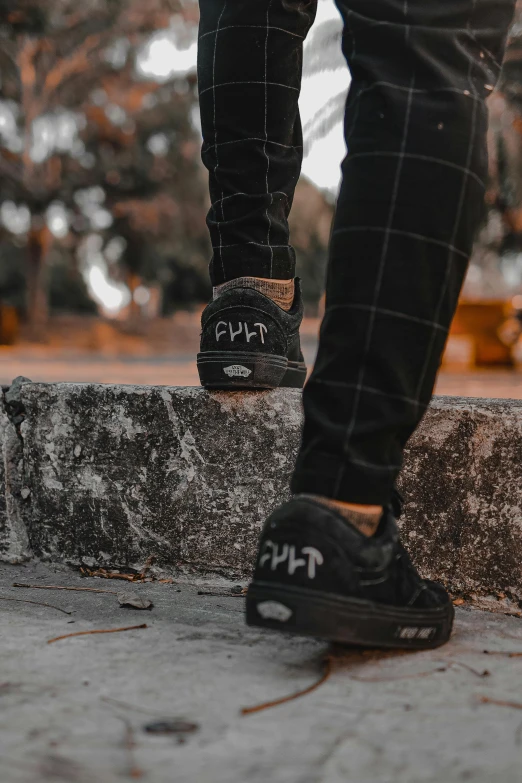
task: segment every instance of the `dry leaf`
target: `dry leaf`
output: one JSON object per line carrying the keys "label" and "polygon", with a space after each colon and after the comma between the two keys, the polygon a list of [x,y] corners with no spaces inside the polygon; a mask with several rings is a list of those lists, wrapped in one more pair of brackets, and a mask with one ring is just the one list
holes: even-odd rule
{"label": "dry leaf", "polygon": [[329,654],[325,659],[323,664],[324,668],[323,672],[319,679],[310,686],[302,690],[280,698],[251,707],[243,708],[239,711],[243,716],[256,713],[271,708],[278,706],[297,699],[309,694],[316,690],[326,682],[331,676],[333,669],[332,663],[334,658]]}
{"label": "dry leaf", "polygon": [[131,591],[119,593],[117,596],[120,606],[128,608],[141,609],[139,610],[147,609],[151,609],[153,605],[152,601],[142,597],[136,593]]}
{"label": "dry leaf", "polygon": [[145,623],[141,625],[112,629],[98,629],[78,632],[62,635],[58,637],[55,637],[47,641],[48,645],[61,640],[79,636],[114,633],[149,628]]}

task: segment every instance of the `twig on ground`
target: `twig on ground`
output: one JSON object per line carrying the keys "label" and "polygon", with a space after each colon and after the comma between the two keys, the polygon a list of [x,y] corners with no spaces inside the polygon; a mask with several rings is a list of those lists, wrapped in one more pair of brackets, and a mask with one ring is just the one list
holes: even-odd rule
{"label": "twig on ground", "polygon": [[522,642],[522,637],[519,635],[510,634],[510,633],[503,631],[497,631],[496,633],[500,636],[504,638],[508,638],[513,639],[517,641]]}
{"label": "twig on ground", "polygon": [[366,682],[370,683],[375,682],[393,682],[401,680],[425,677],[429,676],[433,674],[447,671],[447,667],[443,666],[427,671],[410,674],[400,675],[392,677],[359,677],[349,674],[348,675],[349,679],[362,683]]}
{"label": "twig on ground", "polygon": [[43,606],[54,609],[63,613],[67,615],[71,615],[73,613],[70,611],[68,611],[56,606],[43,602],[34,601],[26,599],[19,599],[7,597],[0,596],[0,601],[7,601],[27,603],[36,605]]}
{"label": "twig on ground", "polygon": [[324,662],[324,671],[319,680],[307,688],[290,695],[268,702],[253,707],[241,708],[241,715],[245,715],[253,714],[270,708],[278,706],[296,699],[309,694],[316,690],[330,678],[333,670],[331,656],[327,656]]}
{"label": "twig on ground", "polygon": [[489,655],[494,655],[507,657],[512,658],[522,657],[522,652],[516,651],[497,651],[483,650],[483,653]]}
{"label": "twig on ground", "polygon": [[158,710],[154,711],[141,706],[135,705],[110,697],[101,696],[100,700],[112,706],[132,712],[140,712],[157,718],[161,717],[165,714]]}
{"label": "twig on ground", "polygon": [[143,777],[143,772],[137,765],[135,759],[135,751],[137,743],[136,742],[133,728],[129,721],[125,718],[118,716],[125,726],[125,731],[123,743],[128,759],[128,774],[131,779],[138,779]]}
{"label": "twig on ground", "polygon": [[459,666],[464,668],[479,677],[485,677],[490,676],[491,673],[487,670],[480,671],[463,662],[459,661],[450,661],[452,660],[446,662],[451,666]]}
{"label": "twig on ground", "polygon": [[484,696],[480,696],[478,700],[481,703],[486,703],[495,705],[499,706],[508,707],[516,709],[522,709],[522,703],[494,699]]}
{"label": "twig on ground", "polygon": [[76,632],[56,637],[48,640],[48,644],[61,640],[78,636],[113,633],[148,628],[147,624],[142,624],[140,625],[132,626],[113,629],[100,629]]}
{"label": "twig on ground", "polygon": [[246,593],[241,592],[241,593],[228,592],[222,591],[208,591],[198,590],[197,595],[201,596],[224,597],[234,597],[236,598],[241,597],[245,597]]}
{"label": "twig on ground", "polygon": [[37,585],[21,583],[13,583],[12,587],[51,590],[78,591],[86,592],[103,593],[116,595],[117,591],[93,588],[65,586],[51,585]]}

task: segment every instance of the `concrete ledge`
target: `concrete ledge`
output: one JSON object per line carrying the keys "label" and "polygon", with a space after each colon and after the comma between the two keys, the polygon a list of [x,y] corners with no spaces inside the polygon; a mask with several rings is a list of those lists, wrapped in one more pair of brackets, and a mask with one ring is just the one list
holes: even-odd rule
{"label": "concrete ledge", "polygon": [[31,492],[24,505],[31,544],[36,556],[73,562],[140,565],[151,553],[162,566],[191,565],[212,569],[248,570],[260,525],[268,510],[285,496],[301,430],[300,393],[247,394],[209,394],[197,388],[135,387],[67,384],[45,385],[24,385],[22,395],[27,420],[20,426],[24,443],[23,486]]}
{"label": "concrete ledge", "polygon": [[[180,388],[26,383],[18,391],[25,420],[17,425],[3,413],[0,419],[8,501],[0,499],[0,558],[13,561],[27,556],[29,543],[36,557],[75,564],[140,567],[151,554],[164,569],[186,567],[248,574],[253,560],[258,532],[266,515],[288,494],[288,483],[300,437],[301,411],[299,392],[286,390],[249,394],[209,393],[197,388]],[[485,593],[503,591],[522,599],[522,401],[436,398],[409,446],[400,485],[408,501],[402,526],[406,544],[425,575],[442,579],[455,591]],[[19,447],[21,459],[11,458]]]}
{"label": "concrete ledge", "polygon": [[0,559],[15,564],[20,563],[28,559],[31,554],[26,525],[22,515],[22,488],[21,484],[23,472],[23,443],[16,425],[7,413],[5,397],[9,398],[8,390],[0,390]]}

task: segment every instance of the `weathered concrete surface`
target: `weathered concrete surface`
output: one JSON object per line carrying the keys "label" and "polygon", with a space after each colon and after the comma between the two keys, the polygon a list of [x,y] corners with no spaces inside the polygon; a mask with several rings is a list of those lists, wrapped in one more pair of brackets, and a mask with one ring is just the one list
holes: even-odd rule
{"label": "weathered concrete surface", "polygon": [[249,568],[258,531],[268,511],[288,495],[289,478],[300,434],[300,397],[298,392],[254,394],[209,394],[197,388],[129,387],[71,384],[49,385],[34,384],[22,387],[26,419],[21,428],[24,445],[24,484],[30,491],[29,537],[37,556],[69,562],[139,564],[154,554],[159,565],[172,566],[183,563],[213,569],[223,568],[241,570]]}
{"label": "weathered concrete surface", "polygon": [[22,511],[23,501],[21,494],[23,455],[22,441],[17,432],[14,424],[7,414],[5,405],[4,394],[8,391],[0,389],[0,560],[12,563],[24,562],[31,555],[27,531]]}
{"label": "weathered concrete surface", "polygon": [[[517,708],[480,701],[483,697],[502,702],[520,702],[522,661],[500,653],[522,650],[522,620],[458,608],[455,634],[447,646],[435,651],[412,654],[360,653],[344,651],[344,659],[337,657],[331,679],[310,695],[258,714],[242,717],[239,709],[290,694],[310,685],[319,678],[326,646],[316,641],[272,635],[243,627],[243,598],[200,596],[201,583],[172,585],[144,584],[132,588],[155,603],[151,612],[119,609],[115,595],[11,588],[13,582],[119,589],[114,582],[81,579],[61,566],[51,568],[33,563],[25,567],[0,565],[0,593],[1,597],[45,602],[73,613],[68,616],[50,607],[1,600],[0,667],[0,750],[2,783],[118,783],[142,772],[142,780],[152,783],[462,783],[520,783],[522,713]],[[173,717],[196,723],[200,728],[179,745],[176,737],[148,734],[143,728],[150,722]],[[71,632],[143,624],[149,628],[131,632],[77,637],[48,645],[46,640]]]}
{"label": "weathered concrete surface", "polygon": [[418,565],[426,576],[441,579],[455,591],[474,592],[504,592],[518,600],[522,598],[522,401],[440,397],[435,398],[422,424],[409,443],[400,482],[401,488],[407,501],[402,527],[404,538]]}
{"label": "weathered concrete surface", "polygon": [[[299,392],[286,390],[250,394],[209,393],[197,388],[110,386],[90,384],[25,384],[19,392],[25,418],[19,429],[23,445],[22,473],[18,476],[11,460],[12,484],[16,486],[12,531],[21,520],[26,522],[29,541],[37,557],[76,564],[140,567],[151,554],[160,568],[193,567],[246,574],[250,570],[260,526],[271,510],[288,496],[288,483],[300,437],[301,411]],[[436,397],[407,451],[401,484],[407,503],[402,525],[406,543],[425,575],[443,579],[454,591],[485,594],[503,592],[517,604],[522,597],[522,401]],[[20,551],[28,550],[21,531]]]}

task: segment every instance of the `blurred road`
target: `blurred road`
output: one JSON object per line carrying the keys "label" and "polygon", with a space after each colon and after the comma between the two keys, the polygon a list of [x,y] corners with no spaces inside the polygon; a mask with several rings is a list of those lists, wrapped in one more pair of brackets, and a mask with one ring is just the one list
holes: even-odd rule
{"label": "blurred road", "polygon": [[[89,382],[131,384],[188,386],[199,385],[195,359],[199,341],[199,314],[185,314],[171,320],[162,322],[154,327],[154,333],[140,336],[116,335],[106,330],[86,338],[86,333],[77,333],[67,324],[61,326],[60,341],[53,339],[50,345],[36,345],[24,344],[13,347],[0,346],[0,384],[8,384],[20,374],[34,381],[57,382]],[[522,367],[514,370],[481,370],[469,371],[445,369],[440,373],[436,389],[436,394],[522,399]],[[317,347],[317,335],[319,323],[316,319],[308,319],[303,323],[302,334],[303,351],[309,367],[313,364]]]}
{"label": "blurred road", "polygon": [[[42,358],[27,356],[7,356],[0,354],[0,384],[8,384],[19,375],[24,375],[34,381],[57,382],[65,381],[180,386],[194,386],[199,384],[196,366],[193,355],[142,358],[120,357],[109,359],[101,357],[63,358]],[[522,371],[494,371],[456,372],[444,371],[440,373],[436,389],[437,394],[477,397],[492,397],[518,399],[522,398]]]}

